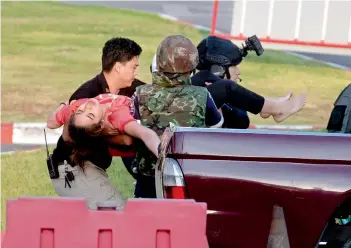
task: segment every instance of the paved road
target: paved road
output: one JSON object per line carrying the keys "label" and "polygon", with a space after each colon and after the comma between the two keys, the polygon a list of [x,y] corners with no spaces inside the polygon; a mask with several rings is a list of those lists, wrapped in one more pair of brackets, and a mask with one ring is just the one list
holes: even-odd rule
{"label": "paved road", "polygon": [[311,57],[315,59],[323,61],[340,65],[347,67],[351,69],[351,56],[334,55],[313,53],[309,53],[299,52],[298,54]]}
{"label": "paved road", "polygon": [[46,146],[36,145],[24,145],[6,144],[2,144],[1,147],[1,151],[2,155],[3,153],[5,154],[9,152],[25,150],[30,150],[40,148]]}
{"label": "paved road", "polygon": [[[70,4],[89,5],[98,5],[102,6],[126,9],[131,9],[141,11],[156,13],[161,13],[176,17],[182,20],[195,24],[207,27],[211,27],[211,21],[213,2],[211,1],[68,1],[62,1]],[[226,33],[230,33],[231,29],[232,17],[233,1],[221,1],[219,5],[217,23],[217,30]],[[297,52],[303,55],[308,56],[322,61],[334,63],[351,68],[351,56],[336,55],[330,54],[324,54],[308,52]]]}

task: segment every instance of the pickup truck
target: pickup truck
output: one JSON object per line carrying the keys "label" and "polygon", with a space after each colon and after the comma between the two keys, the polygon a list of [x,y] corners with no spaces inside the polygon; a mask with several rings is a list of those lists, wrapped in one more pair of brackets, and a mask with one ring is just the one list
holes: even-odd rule
{"label": "pickup truck", "polygon": [[351,135],[319,132],[299,132],[255,130],[215,129],[175,127],[171,125],[162,136],[162,151],[155,169],[157,198],[172,198],[177,199],[190,198],[200,202],[206,202],[208,207],[207,218],[207,235],[210,247],[229,248],[242,247],[246,248],[277,247],[301,248],[326,247],[351,247]]}

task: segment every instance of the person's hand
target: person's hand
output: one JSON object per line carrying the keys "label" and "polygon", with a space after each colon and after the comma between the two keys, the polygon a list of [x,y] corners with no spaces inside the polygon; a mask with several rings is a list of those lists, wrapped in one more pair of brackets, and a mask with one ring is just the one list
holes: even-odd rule
{"label": "person's hand", "polygon": [[72,101],[71,104],[67,104],[67,105],[62,104],[60,105],[60,109],[56,112],[55,117],[56,115],[56,121],[60,124],[62,125],[66,123],[70,117],[78,108],[81,104],[88,100],[89,99],[80,99],[77,101]]}

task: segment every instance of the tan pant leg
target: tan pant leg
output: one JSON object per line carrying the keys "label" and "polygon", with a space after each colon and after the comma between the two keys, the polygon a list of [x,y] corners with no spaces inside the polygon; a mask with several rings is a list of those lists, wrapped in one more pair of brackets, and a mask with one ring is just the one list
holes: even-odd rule
{"label": "tan pant leg", "polygon": [[88,160],[84,165],[84,172],[80,166],[71,167],[70,165],[66,165],[68,170],[73,172],[75,179],[70,182],[71,189],[67,184],[65,188],[65,165],[60,165],[58,168],[60,176],[58,179],[51,179],[53,185],[58,195],[64,197],[83,197],[87,200],[88,208],[91,209],[97,209],[96,202],[112,201],[116,201],[117,207],[118,210],[122,210],[125,204],[125,200],[120,193],[114,187],[109,180],[107,173],[90,162]]}

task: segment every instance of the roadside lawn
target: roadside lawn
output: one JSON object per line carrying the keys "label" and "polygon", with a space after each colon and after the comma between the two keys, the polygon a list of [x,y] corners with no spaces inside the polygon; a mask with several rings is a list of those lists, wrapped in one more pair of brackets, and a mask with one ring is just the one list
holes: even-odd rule
{"label": "roadside lawn", "polygon": [[[91,78],[100,72],[100,62],[101,50],[105,42],[113,36],[124,36],[135,40],[144,48],[140,61],[139,79],[150,82],[149,65],[159,43],[167,34],[183,34],[192,39],[196,45],[203,37],[204,33],[187,26],[162,19],[156,15],[94,6],[77,6],[54,2],[2,2],[2,122],[43,122],[50,111],[62,100],[66,100],[81,83]],[[276,96],[285,95],[289,90],[295,93],[308,92],[308,102],[303,111],[281,124],[326,124],[334,101],[340,92],[351,80],[351,72],[342,71],[275,51],[265,51],[263,56],[257,57],[253,51],[245,59],[241,66],[243,80],[241,84],[252,90],[265,96]],[[251,119],[253,124],[273,124],[273,120],[263,120],[256,116]]]}
{"label": "roadside lawn", "polygon": [[[6,212],[6,200],[16,198],[20,196],[57,196],[57,195],[50,181],[46,166],[46,152],[44,148],[43,150],[24,153],[24,152],[5,155],[1,155],[1,230],[5,230]],[[122,193],[125,198],[133,197],[133,183],[134,179],[129,175],[120,158],[114,158],[112,164],[107,171],[112,182]]]}

